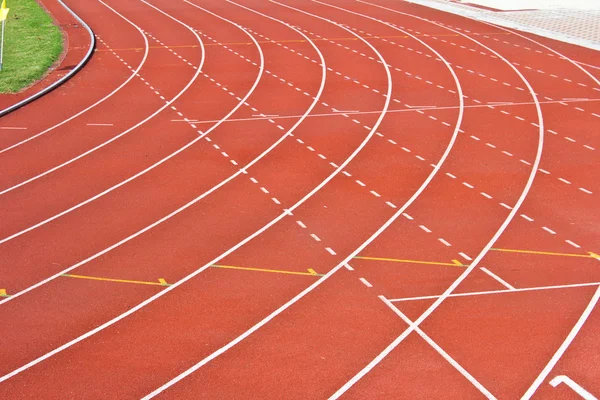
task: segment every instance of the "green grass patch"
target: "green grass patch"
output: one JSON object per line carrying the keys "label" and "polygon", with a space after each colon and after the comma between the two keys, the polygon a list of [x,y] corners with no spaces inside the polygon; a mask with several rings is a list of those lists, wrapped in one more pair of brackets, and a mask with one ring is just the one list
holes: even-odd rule
{"label": "green grass patch", "polygon": [[60,29],[54,24],[52,19],[40,5],[34,0],[7,0],[7,6],[10,10],[6,23],[4,43],[4,52],[3,69],[0,73],[0,93],[15,93],[28,86],[43,77],[48,70],[59,58],[63,49],[63,39]]}

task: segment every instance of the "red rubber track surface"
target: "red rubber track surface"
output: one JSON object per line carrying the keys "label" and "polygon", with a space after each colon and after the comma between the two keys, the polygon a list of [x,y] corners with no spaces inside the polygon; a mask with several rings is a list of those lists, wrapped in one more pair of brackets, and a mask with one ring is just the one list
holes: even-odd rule
{"label": "red rubber track surface", "polygon": [[28,128],[0,133],[0,307],[2,314],[0,357],[0,393],[7,398],[277,398],[577,398],[577,392],[600,396],[599,330],[600,216],[597,212],[600,93],[598,52],[510,31],[404,2],[385,0],[186,1],[96,0],[67,4],[94,29],[99,45],[90,63],[65,86],[6,117],[6,124]]}

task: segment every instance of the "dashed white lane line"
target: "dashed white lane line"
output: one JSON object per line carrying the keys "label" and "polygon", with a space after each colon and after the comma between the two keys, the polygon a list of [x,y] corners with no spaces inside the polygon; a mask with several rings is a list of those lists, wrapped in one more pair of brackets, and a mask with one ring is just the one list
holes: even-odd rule
{"label": "dashed white lane line", "polygon": [[298,220],[296,222],[301,228],[306,229],[307,227],[302,221]]}
{"label": "dashed white lane line", "polygon": [[423,225],[419,225],[419,228],[428,233],[431,233],[432,231],[430,229]]}
{"label": "dashed white lane line", "polygon": [[439,241],[443,244],[448,247],[451,247],[451,244],[449,242],[442,238],[438,238],[438,242]]}
{"label": "dashed white lane line", "polygon": [[534,219],[524,214],[521,214],[521,217],[525,219],[530,222],[533,222],[534,220]]}
{"label": "dashed white lane line", "polygon": [[331,254],[331,255],[335,255],[337,254],[334,250],[329,247],[328,246],[325,250]]}
{"label": "dashed white lane line", "polygon": [[24,127],[14,127],[6,126],[2,126],[0,129],[5,130],[25,130],[28,128]]}
{"label": "dashed white lane line", "polygon": [[362,277],[358,279],[363,283],[363,284],[369,288],[371,288],[374,286],[364,278]]}

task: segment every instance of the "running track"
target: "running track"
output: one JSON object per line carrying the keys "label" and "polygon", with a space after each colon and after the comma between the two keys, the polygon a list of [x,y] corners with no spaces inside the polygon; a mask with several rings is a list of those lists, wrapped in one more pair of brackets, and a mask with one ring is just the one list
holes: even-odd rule
{"label": "running track", "polygon": [[0,393],[7,398],[480,398],[592,398],[600,396],[600,308],[598,177],[600,73],[597,52],[507,30],[395,0],[326,1],[94,0],[66,3],[93,28],[99,45],[87,66],[66,85],[2,119],[0,128],[0,308],[2,312]]}

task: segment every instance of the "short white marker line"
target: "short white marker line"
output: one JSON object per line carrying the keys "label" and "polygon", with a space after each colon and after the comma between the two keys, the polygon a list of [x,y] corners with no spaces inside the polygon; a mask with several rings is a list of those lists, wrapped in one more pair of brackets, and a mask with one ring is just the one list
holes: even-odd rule
{"label": "short white marker line", "polygon": [[501,284],[505,287],[512,291],[514,291],[516,287],[514,287],[504,280],[497,275],[487,269],[488,268],[481,267],[480,269],[495,280]]}
{"label": "short white marker line", "polygon": [[532,222],[535,220],[531,218],[524,214],[521,214],[521,217],[525,219],[530,222]]}
{"label": "short white marker line", "polygon": [[[466,370],[426,334],[420,327],[416,327],[414,331],[432,347],[451,365],[467,379],[474,386],[489,399],[495,399],[495,397],[482,385]],[[380,294],[379,298],[397,315],[406,323],[410,325],[415,323],[411,320],[386,298]]]}
{"label": "short white marker line", "polygon": [[551,229],[544,226],[543,225],[542,229],[548,232],[553,235],[554,235],[557,233]]}
{"label": "short white marker line", "polygon": [[547,377],[574,339],[584,324],[599,300],[600,296],[600,286],[599,286],[592,297],[589,303],[577,322],[572,329],[569,334],[551,359],[530,387],[522,397],[523,400],[528,400],[532,397],[539,387]]}
{"label": "short white marker line", "polygon": [[337,254],[334,250],[329,247],[328,247],[324,249],[332,255],[336,255]]}
{"label": "short white marker line", "polygon": [[320,242],[321,240],[316,234],[312,233],[310,235],[315,241]]}
{"label": "short white marker line", "polygon": [[0,129],[7,130],[25,130],[28,128],[24,127],[0,127]]}
{"label": "short white marker line", "polygon": [[570,240],[565,240],[565,242],[576,248],[581,248],[581,246],[575,243]]}
{"label": "short white marker line", "polygon": [[359,278],[359,279],[363,284],[369,288],[371,288],[374,286],[364,278],[360,277],[362,278]]}
{"label": "short white marker line", "polygon": [[442,238],[438,238],[438,242],[439,241],[443,244],[448,247],[451,247],[451,244],[444,239]]}
{"label": "short white marker line", "polygon": [[298,225],[302,228],[307,228],[307,227],[302,221],[298,220],[296,221]]}
{"label": "short white marker line", "polygon": [[347,263],[345,263],[344,266],[347,270],[352,271],[354,271],[353,267],[352,267]]}
{"label": "short white marker line", "polygon": [[472,258],[465,254],[466,253],[461,252],[457,253],[462,257],[468,261],[472,261]]}
{"label": "short white marker line", "polygon": [[568,386],[580,396],[585,400],[599,400],[589,392],[582,387],[567,376],[563,375],[559,375],[552,379],[549,383],[552,387],[557,387],[560,383],[564,383]]}
{"label": "short white marker line", "polygon": [[424,231],[428,233],[431,233],[432,231],[423,225],[419,225],[419,229],[420,228]]}

